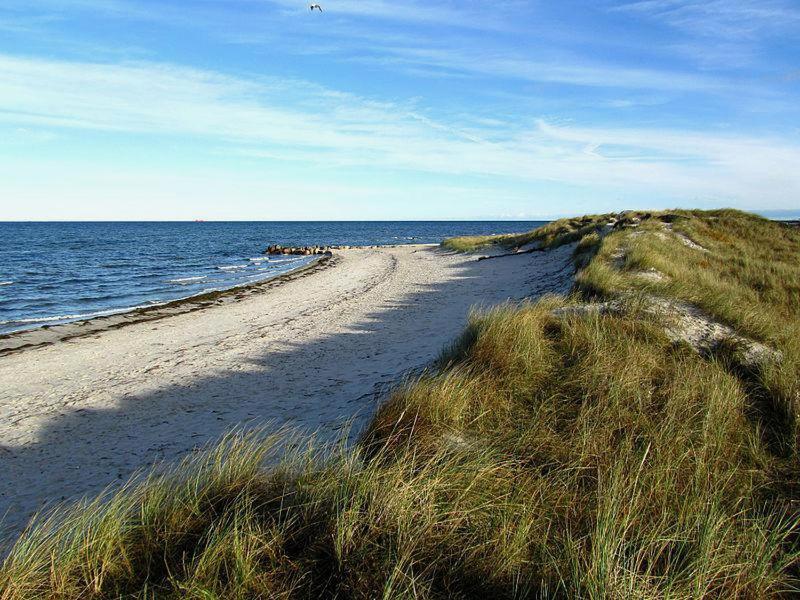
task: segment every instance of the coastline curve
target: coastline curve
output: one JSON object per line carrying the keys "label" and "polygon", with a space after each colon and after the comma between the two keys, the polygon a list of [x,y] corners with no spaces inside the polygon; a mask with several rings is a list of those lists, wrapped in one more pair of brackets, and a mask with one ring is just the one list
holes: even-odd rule
{"label": "coastline curve", "polygon": [[139,323],[154,321],[181,314],[189,313],[237,300],[271,289],[286,282],[295,280],[334,266],[338,263],[334,254],[325,254],[317,257],[309,263],[292,270],[267,279],[194,295],[151,306],[137,307],[111,314],[12,332],[0,335],[0,357],[69,340],[89,336]]}

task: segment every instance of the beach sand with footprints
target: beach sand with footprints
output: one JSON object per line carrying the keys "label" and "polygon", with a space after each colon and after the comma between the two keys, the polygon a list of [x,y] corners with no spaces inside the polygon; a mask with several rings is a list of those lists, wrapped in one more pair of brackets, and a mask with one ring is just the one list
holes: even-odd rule
{"label": "beach sand with footprints", "polygon": [[571,248],[479,261],[475,257],[448,253],[435,246],[408,246],[337,250],[330,259],[304,273],[221,296],[145,314],[111,317],[8,338],[0,346],[0,451],[0,510],[5,537],[14,536],[38,509],[118,485],[137,471],[158,463],[172,463],[235,427],[289,427],[330,442],[340,437],[350,421],[355,432],[370,417],[385,390],[428,365],[462,332],[471,308],[566,291],[572,282]]}

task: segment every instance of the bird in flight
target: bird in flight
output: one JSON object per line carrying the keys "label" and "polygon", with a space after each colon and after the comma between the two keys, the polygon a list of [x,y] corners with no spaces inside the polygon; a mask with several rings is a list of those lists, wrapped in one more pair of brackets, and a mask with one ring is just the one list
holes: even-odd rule
{"label": "bird in flight", "polygon": [[312,3],[311,5],[310,3],[310,10],[313,12],[315,9],[321,11],[319,12],[323,12],[323,10],[320,4],[316,3]]}

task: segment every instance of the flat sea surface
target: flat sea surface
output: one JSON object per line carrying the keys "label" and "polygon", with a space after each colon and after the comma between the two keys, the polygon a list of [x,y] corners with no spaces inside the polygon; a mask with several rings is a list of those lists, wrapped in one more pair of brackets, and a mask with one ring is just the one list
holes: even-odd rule
{"label": "flat sea surface", "polygon": [[414,222],[106,222],[34,223],[0,222],[0,334],[128,311],[275,277],[309,263],[310,257],[267,257],[261,253],[268,245],[277,243],[286,246],[327,245],[373,245],[439,243],[446,237],[527,231],[545,223],[528,221]]}

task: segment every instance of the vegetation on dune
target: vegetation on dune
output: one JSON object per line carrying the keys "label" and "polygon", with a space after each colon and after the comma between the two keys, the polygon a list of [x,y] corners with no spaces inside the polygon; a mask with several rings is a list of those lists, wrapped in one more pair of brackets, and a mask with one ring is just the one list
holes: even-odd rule
{"label": "vegetation on dune", "polygon": [[[107,503],[95,502],[36,524],[11,551],[0,573],[0,598],[488,598],[574,597],[579,598],[778,598],[798,592],[798,403],[800,399],[800,231],[735,211],[671,212],[565,220],[517,238],[511,246],[537,241],[551,246],[575,241],[576,293],[570,298],[554,297],[474,314],[466,331],[430,373],[396,390],[379,411],[355,448],[330,452],[293,450],[273,466],[287,446],[280,436],[232,435],[207,454],[199,454],[175,471],[126,488]],[[690,303],[739,333],[779,351],[780,359],[745,365],[738,345],[723,343],[704,353],[669,336],[660,317],[647,308],[654,297]],[[613,300],[614,312],[581,309]]]}
{"label": "vegetation on dune", "polygon": [[[585,295],[616,296],[623,294],[652,294],[687,302],[747,337],[764,343],[780,352],[782,359],[745,367],[736,364],[736,356],[720,356],[725,350],[735,354],[735,348],[718,348],[717,359],[731,362],[739,377],[761,404],[772,404],[774,426],[791,427],[791,433],[785,436],[783,452],[788,455],[797,453],[800,434],[795,413],[800,402],[800,253],[800,230],[732,210],[723,210],[703,213],[679,211],[654,215],[635,230],[628,230],[606,237],[596,256],[577,276],[578,287]],[[642,278],[641,273],[657,273],[657,278]],[[669,229],[660,219],[669,214]]]}
{"label": "vegetation on dune", "polygon": [[590,215],[586,216],[554,221],[527,233],[513,234],[502,234],[482,236],[465,236],[446,239],[442,244],[444,248],[458,252],[469,252],[492,247],[497,247],[509,250],[533,244],[540,248],[549,249],[577,241],[604,224],[608,221],[608,215]]}

